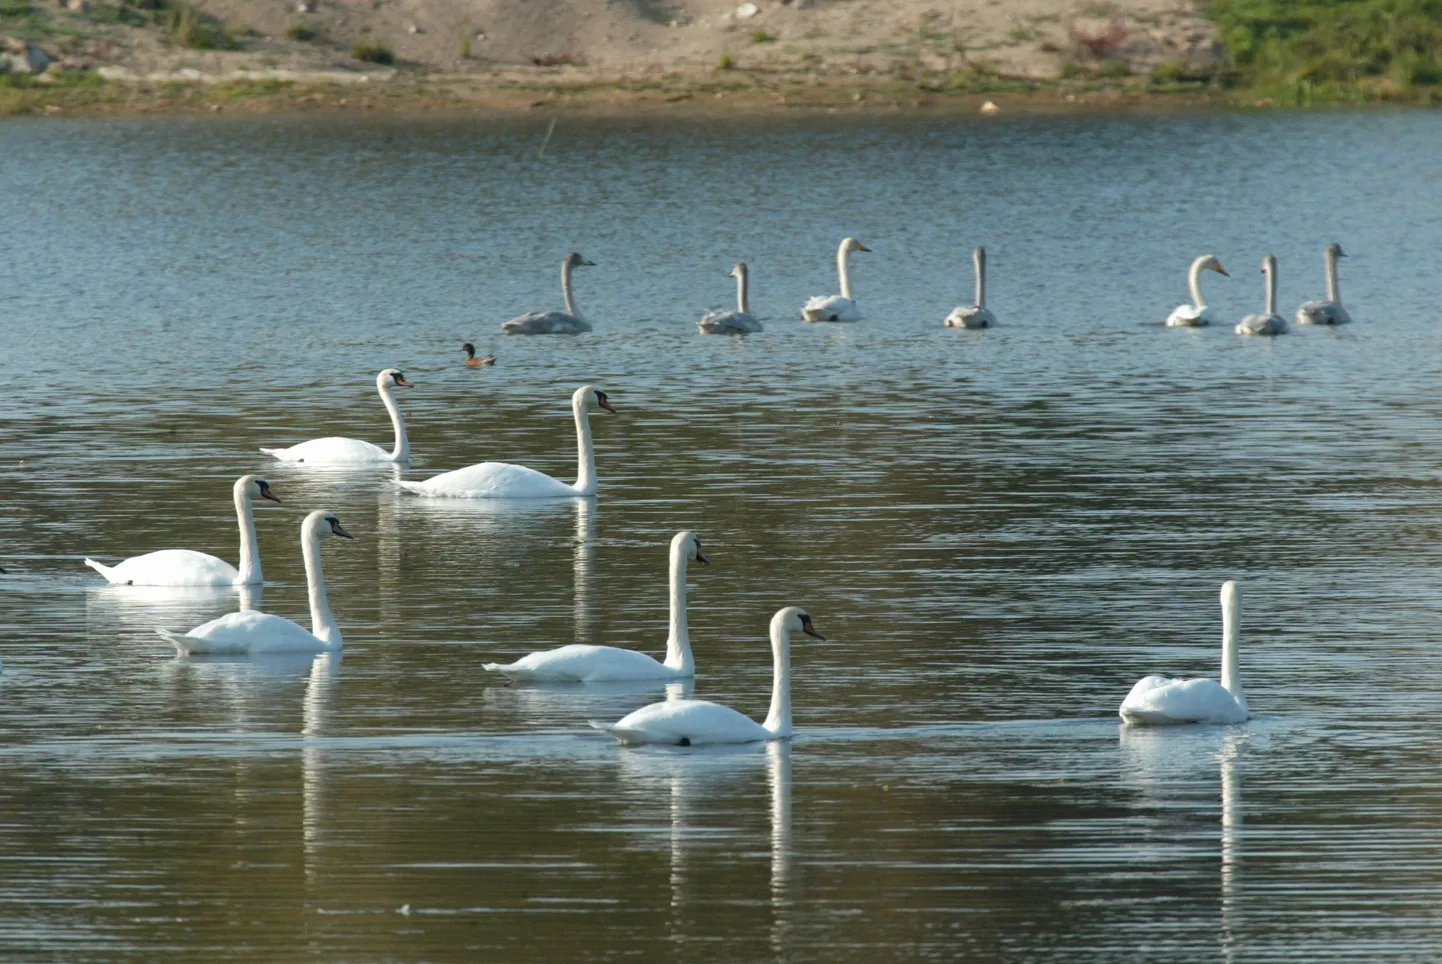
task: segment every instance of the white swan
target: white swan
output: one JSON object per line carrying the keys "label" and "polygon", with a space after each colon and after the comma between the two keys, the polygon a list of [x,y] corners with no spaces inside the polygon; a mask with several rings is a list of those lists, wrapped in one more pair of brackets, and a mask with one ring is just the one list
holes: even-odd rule
{"label": "white swan", "polygon": [[744,262],[736,262],[728,276],[737,278],[737,291],[738,307],[736,311],[717,310],[705,313],[699,323],[699,330],[703,333],[738,334],[762,332],[762,324],[749,313],[748,280],[748,268]]}
{"label": "white swan", "polygon": [[259,497],[280,503],[266,481],[254,475],[244,475],[234,483],[233,493],[240,533],[240,570],[215,556],[191,550],[161,550],[129,558],[110,568],[87,557],[84,562],[114,584],[141,586],[240,586],[261,584],[263,577],[255,529],[252,498]]}
{"label": "white swan", "polygon": [[581,266],[594,266],[593,262],[586,260],[578,253],[572,253],[562,262],[562,289],[566,312],[550,311],[530,312],[503,323],[502,328],[506,334],[574,334],[591,331],[593,326],[581,316],[575,305],[572,292],[572,269]]}
{"label": "white swan", "polygon": [[312,627],[309,631],[291,620],[253,610],[231,613],[195,628],[183,635],[156,628],[156,633],[173,644],[181,655],[200,654],[253,654],[335,651],[342,647],[341,633],[328,604],[320,556],[320,541],[332,535],[348,539],[353,538],[342,527],[337,517],[328,511],[320,510],[309,513],[301,525],[301,539],[310,603]]}
{"label": "white swan", "polygon": [[957,328],[980,329],[995,326],[996,318],[985,306],[985,277],[986,255],[984,246],[976,246],[973,252],[976,288],[976,297],[975,304],[971,306],[957,306],[945,319],[944,326]]}
{"label": "white swan", "polygon": [[1265,276],[1266,295],[1265,300],[1265,310],[1263,314],[1248,314],[1235,326],[1235,333],[1245,335],[1278,335],[1286,332],[1286,321],[1276,314],[1277,262],[1275,256],[1268,254],[1262,258],[1262,272]]}
{"label": "white swan", "polygon": [[1200,289],[1200,275],[1202,270],[1212,270],[1224,276],[1229,276],[1215,255],[1204,255],[1195,259],[1189,269],[1188,282],[1192,303],[1178,306],[1167,318],[1165,324],[1171,327],[1203,326],[1221,321],[1217,312],[1206,304]]}
{"label": "white swan", "polygon": [[670,627],[665,663],[659,662],[647,654],[617,647],[573,644],[542,652],[534,652],[511,664],[482,664],[485,670],[501,673],[514,680],[527,681],[590,682],[632,680],[667,680],[694,677],[694,664],[687,625],[686,596],[687,563],[690,558],[707,565],[698,537],[688,531],[681,531],[672,539],[670,550]]}
{"label": "white swan", "polygon": [[1352,319],[1340,301],[1337,273],[1337,258],[1348,257],[1338,242],[1333,242],[1327,248],[1324,254],[1326,285],[1326,299],[1322,301],[1312,301],[1301,304],[1296,315],[1296,322],[1300,325],[1316,324],[1329,325],[1349,323]]}
{"label": "white swan", "polygon": [[841,291],[840,295],[812,297],[802,309],[803,320],[810,322],[854,322],[863,319],[859,308],[853,299],[848,270],[848,258],[852,251],[870,252],[871,250],[854,237],[846,237],[841,242],[837,252],[837,265]]}
{"label": "white swan", "polygon": [[449,472],[419,482],[397,481],[399,487],[422,496],[458,498],[565,498],[595,495],[597,490],[595,458],[588,410],[592,404],[615,413],[605,392],[588,385],[575,390],[571,399],[578,440],[578,478],[574,484],[567,484],[530,468],[502,462],[485,462]]}
{"label": "white swan", "polygon": [[261,448],[260,451],[281,461],[321,465],[397,462],[409,461],[410,451],[404,420],[392,392],[394,386],[413,387],[396,368],[380,371],[376,379],[377,388],[391,418],[395,435],[394,449],[389,452],[369,442],[341,437],[330,437],[315,439],[282,449]]}
{"label": "white swan", "polygon": [[790,690],[790,634],[798,630],[819,639],[826,638],[814,629],[810,616],[799,607],[786,607],[777,612],[770,624],[774,668],[773,690],[769,713],[764,723],[759,724],[729,707],[703,700],[680,699],[651,704],[630,714],[614,724],[589,721],[591,726],[611,734],[624,744],[658,743],[683,746],[744,743],[788,738],[792,733]]}
{"label": "white swan", "polygon": [[1137,682],[1120,706],[1120,716],[1127,724],[1163,724],[1196,723],[1232,724],[1247,721],[1249,714],[1237,664],[1238,632],[1240,599],[1235,580],[1223,584],[1220,595],[1223,614],[1222,682],[1211,679],[1175,679],[1159,676],[1149,676]]}

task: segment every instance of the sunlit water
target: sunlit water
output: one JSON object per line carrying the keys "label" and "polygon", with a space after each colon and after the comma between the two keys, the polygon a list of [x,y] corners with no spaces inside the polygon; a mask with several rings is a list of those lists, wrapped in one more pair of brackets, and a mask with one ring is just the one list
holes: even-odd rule
{"label": "sunlit water", "polygon": [[[7,122],[0,126],[0,329],[7,403],[0,431],[0,929],[0,951],[23,960],[908,960],[1422,960],[1442,955],[1442,759],[1435,720],[1442,697],[1442,419],[1436,251],[1442,242],[1442,130],[1431,113],[1333,113],[1128,119],[1095,117],[956,122],[588,124],[564,119],[541,159],[544,119]],[[666,542],[682,526],[700,533],[713,564],[690,573],[698,694],[764,716],[771,683],[766,621],[783,604],[805,605],[830,642],[795,644],[795,741],[729,750],[621,749],[584,725],[665,697],[662,687],[505,688],[480,663],[578,639],[660,651],[665,640]],[[261,470],[286,504],[258,508],[268,611],[305,618],[297,528],[305,510],[332,508],[358,539],[324,547],[329,592],[347,641],[343,660],[178,661],[151,628],[183,629],[236,607],[235,593],[180,595],[106,587],[81,561],[182,545],[236,558],[230,482]],[[391,364],[405,371],[415,478],[495,457],[574,477],[569,392],[594,380],[621,411],[594,416],[602,492],[593,505],[432,504],[391,491],[391,469],[330,475],[270,462],[255,449],[339,433],[391,444],[373,373]],[[1244,726],[1126,733],[1114,713],[1131,683],[1146,673],[1216,674],[1223,579],[1243,586],[1243,672],[1255,718]],[[1162,327],[1196,254],[1216,252],[1233,276],[1205,279],[1208,300],[1231,319],[1261,307],[1260,256],[1278,255],[1284,311],[1322,292],[1321,251],[1343,242],[1342,291],[1357,324],[1264,340]],[[559,303],[558,264],[574,248],[597,263],[577,274],[577,298],[597,330],[580,338],[501,339],[501,320]],[[801,326],[796,311],[808,295],[835,291],[834,247],[849,232],[875,250],[852,261],[863,324]],[[765,333],[742,340],[698,336],[694,320],[734,297],[728,269],[747,260]],[[945,331],[939,321],[971,292],[969,247],[988,245],[996,331]],[[460,367],[464,340],[501,356],[493,370]]]}

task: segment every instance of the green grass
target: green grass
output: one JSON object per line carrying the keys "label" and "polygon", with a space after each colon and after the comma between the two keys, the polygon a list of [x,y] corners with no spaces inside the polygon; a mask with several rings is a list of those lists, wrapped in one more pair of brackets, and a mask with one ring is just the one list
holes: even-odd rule
{"label": "green grass", "polygon": [[172,43],[188,49],[205,50],[234,50],[240,47],[239,40],[222,21],[185,2],[175,2],[164,10],[164,23]]}
{"label": "green grass", "polygon": [[352,55],[355,59],[365,62],[386,65],[394,64],[395,60],[394,54],[390,48],[382,44],[374,42],[360,42],[353,48]]}
{"label": "green grass", "polygon": [[318,25],[310,23],[297,23],[290,27],[286,34],[292,39],[301,42],[312,42],[320,38],[322,31]]}
{"label": "green grass", "polygon": [[753,44],[762,44],[775,42],[776,36],[763,29],[756,29],[751,32],[750,39]]}

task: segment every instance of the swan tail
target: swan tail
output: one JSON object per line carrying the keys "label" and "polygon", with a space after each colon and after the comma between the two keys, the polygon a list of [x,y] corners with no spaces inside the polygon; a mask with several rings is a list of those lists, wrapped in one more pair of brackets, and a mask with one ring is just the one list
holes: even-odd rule
{"label": "swan tail", "polygon": [[522,678],[524,674],[516,673],[514,664],[484,663],[482,667],[484,671],[499,673],[513,679],[517,679]]}
{"label": "swan tail", "polygon": [[262,447],[257,450],[262,453],[278,459],[283,459],[283,455],[284,449],[266,448]]}
{"label": "swan tail", "polygon": [[606,723],[589,719],[588,724],[592,727],[613,736],[622,744],[636,744],[648,742],[648,734],[642,730],[625,728],[615,724]]}
{"label": "swan tail", "polygon": [[105,578],[109,583],[118,583],[123,581],[116,574],[115,570],[87,557],[83,562]]}
{"label": "swan tail", "polygon": [[164,629],[157,628],[153,631],[173,645],[180,656],[189,655],[195,651],[195,640],[190,637],[172,632]]}
{"label": "swan tail", "polygon": [[400,480],[396,480],[395,484],[400,489],[412,492],[419,495],[424,495],[428,494],[425,483]]}

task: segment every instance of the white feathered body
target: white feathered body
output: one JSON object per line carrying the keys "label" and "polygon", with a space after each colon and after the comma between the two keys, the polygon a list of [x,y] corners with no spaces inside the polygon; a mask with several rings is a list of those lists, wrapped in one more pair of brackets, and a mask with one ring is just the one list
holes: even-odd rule
{"label": "white feathered body", "polygon": [[945,320],[944,326],[948,327],[972,329],[981,329],[996,326],[996,318],[987,308],[974,305],[954,308]]}
{"label": "white feathered body", "polygon": [[838,295],[811,297],[802,309],[803,320],[810,322],[851,322],[860,321],[862,317],[859,307],[854,300]]}
{"label": "white feathered body", "polygon": [[397,485],[421,496],[445,498],[573,498],[584,494],[573,485],[565,483],[538,471],[520,465],[498,462],[485,462],[438,475],[423,481],[399,481]]}
{"label": "white feathered body", "polygon": [[1191,304],[1183,304],[1174,309],[1165,322],[1166,326],[1173,327],[1198,327],[1218,323],[1221,319],[1216,310],[1209,306],[1198,306]]}
{"label": "white feathered body", "polygon": [[170,549],[157,551],[130,558],[112,567],[104,565],[88,558],[84,562],[98,572],[111,583],[141,586],[164,586],[217,587],[239,585],[240,575],[238,570],[223,560],[211,555],[187,549]]}
{"label": "white feathered body", "polygon": [[1176,679],[1155,675],[1138,680],[1121,705],[1120,716],[1129,724],[1157,725],[1195,723],[1230,724],[1244,722],[1248,717],[1247,711],[1221,683],[1213,679]]}
{"label": "white feathered body", "polygon": [[660,744],[694,746],[713,744],[737,744],[771,740],[790,735],[786,733],[774,733],[742,714],[726,706],[703,700],[680,699],[655,703],[633,712],[614,724],[590,721],[590,726],[611,734],[624,744]]}
{"label": "white feathered body", "polygon": [[502,328],[505,334],[575,334],[592,331],[591,323],[581,318],[564,312],[554,311],[545,312],[529,312],[503,323]]}
{"label": "white feathered body", "polygon": [[1286,332],[1286,321],[1278,315],[1254,314],[1246,315],[1236,326],[1235,330],[1237,334],[1248,335],[1277,335]]}
{"label": "white feathered body", "polygon": [[260,451],[284,462],[324,465],[378,463],[393,462],[392,452],[366,441],[341,437],[327,437],[307,441],[287,448],[261,448]]}
{"label": "white feathered body", "polygon": [[251,654],[311,652],[323,652],[339,648],[318,638],[310,631],[289,619],[252,610],[228,614],[197,627],[182,635],[159,629],[157,633],[172,643],[182,654]]}
{"label": "white feathered body", "polygon": [[732,310],[725,311],[712,311],[705,314],[700,321],[698,327],[702,333],[725,334],[736,334],[755,333],[763,330],[760,322],[750,314]]}
{"label": "white feathered body", "polygon": [[1339,302],[1322,300],[1303,303],[1299,308],[1296,315],[1296,322],[1300,325],[1316,324],[1321,325],[1333,325],[1349,323],[1351,319],[1349,314]]}
{"label": "white feathered body", "polygon": [[671,669],[647,654],[615,647],[572,644],[551,650],[531,653],[511,664],[483,664],[483,668],[519,681],[590,682],[606,682],[640,680],[670,680],[688,678],[694,674]]}

